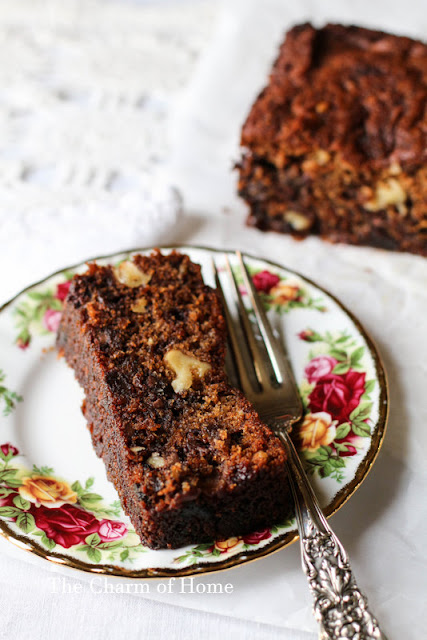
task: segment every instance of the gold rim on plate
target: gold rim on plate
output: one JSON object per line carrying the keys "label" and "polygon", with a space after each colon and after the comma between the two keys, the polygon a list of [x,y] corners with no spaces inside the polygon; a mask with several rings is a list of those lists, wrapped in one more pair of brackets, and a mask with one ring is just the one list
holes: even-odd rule
{"label": "gold rim on plate", "polygon": [[[142,579],[183,577],[227,570],[267,556],[288,546],[299,538],[296,528],[277,537],[271,542],[258,549],[238,553],[225,560],[208,563],[196,563],[184,568],[171,568],[131,570],[107,564],[96,566],[62,554],[49,551],[37,543],[12,530],[4,520],[0,519],[0,534],[19,548],[34,554],[55,564],[89,573],[114,577]],[[322,510],[327,519],[335,514],[352,496],[370,472],[381,448],[386,430],[388,415],[388,387],[385,369],[375,344],[358,319],[330,292],[305,276],[280,264],[245,252],[245,256],[252,260],[258,260],[274,268],[292,273],[328,296],[351,320],[365,341],[375,366],[376,376],[380,387],[378,420],[371,438],[371,446],[360,463],[352,480],[338,491],[329,505]],[[59,270],[23,289],[0,307],[0,314],[18,298],[34,287],[67,270],[76,269],[86,262],[80,262],[71,266]],[[158,249],[187,251],[198,250],[226,254],[236,253],[234,250],[227,249],[223,250],[205,246],[187,245],[165,245]],[[120,251],[86,260],[91,263],[97,260],[107,260],[118,255],[153,251],[157,246]]]}

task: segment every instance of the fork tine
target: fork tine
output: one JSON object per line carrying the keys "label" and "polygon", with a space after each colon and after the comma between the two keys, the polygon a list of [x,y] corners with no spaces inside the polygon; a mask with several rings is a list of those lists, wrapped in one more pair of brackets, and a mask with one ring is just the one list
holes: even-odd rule
{"label": "fork tine", "polygon": [[257,380],[251,381],[249,374],[250,361],[248,357],[248,351],[244,336],[241,327],[233,321],[228,306],[217,268],[214,260],[212,260],[212,266],[215,278],[216,287],[220,294],[226,318],[226,322],[233,353],[234,357],[229,359],[233,363],[234,367],[237,371],[242,391],[247,394],[253,393]]}
{"label": "fork tine", "polygon": [[238,309],[243,331],[247,341],[252,357],[253,364],[258,381],[262,387],[272,386],[272,371],[263,355],[260,351],[260,347],[256,339],[253,327],[243,301],[242,295],[237,282],[228,257],[226,254],[225,258],[230,280],[233,290],[234,297],[237,303]]}
{"label": "fork tine", "polygon": [[274,335],[271,326],[248,271],[241,252],[237,251],[236,254],[241,268],[245,286],[247,290],[266,349],[272,366],[278,382],[285,385],[289,389],[291,386],[295,392],[298,393],[290,365],[281,345]]}
{"label": "fork tine", "polygon": [[[320,637],[324,637],[324,631],[329,621],[328,617],[319,609],[317,599],[318,589],[324,586],[319,579],[313,581],[313,565],[319,555],[319,548],[312,554],[309,548],[313,537],[318,537],[320,541],[321,568],[330,575],[342,568],[348,576],[348,583],[353,591],[364,604],[365,622],[369,637],[387,640],[368,608],[365,596],[360,592],[349,567],[349,559],[340,542],[328,525],[289,433],[290,429],[303,417],[303,407],[293,374],[285,352],[274,334],[245,264],[241,252],[237,253],[244,280],[267,352],[263,358],[269,358],[280,383],[274,387],[264,388],[257,393],[250,387],[242,355],[249,352],[242,320],[247,314],[228,260],[227,261],[235,291],[235,298],[241,312],[241,323],[234,322],[227,305],[216,266],[213,260],[213,269],[217,287],[222,297],[229,331],[233,345],[235,361],[241,380],[241,387],[248,400],[252,402],[262,422],[271,429],[285,447],[287,454],[286,466],[295,503],[296,516],[301,544],[302,560],[303,568],[309,580],[309,585],[314,595],[314,613],[320,625]],[[337,620],[341,614],[343,600],[338,598],[333,611]],[[349,619],[352,624],[357,619],[358,609]],[[253,338],[252,329],[246,333]]]}

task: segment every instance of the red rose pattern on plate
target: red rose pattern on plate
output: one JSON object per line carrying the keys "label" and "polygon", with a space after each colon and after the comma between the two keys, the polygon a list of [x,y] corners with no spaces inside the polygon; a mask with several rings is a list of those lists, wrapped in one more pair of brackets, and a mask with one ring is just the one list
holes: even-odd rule
{"label": "red rose pattern on plate", "polygon": [[71,485],[53,475],[54,469],[46,467],[34,467],[32,472],[20,465],[16,458],[21,454],[12,443],[7,442],[0,445],[0,516],[15,524],[22,532],[33,535],[49,550],[59,547],[63,549],[71,549],[84,555],[93,563],[110,560],[132,561],[140,552],[146,552],[134,531],[124,522],[106,517],[109,514],[118,516],[121,510],[118,502],[111,505],[105,505],[101,496],[92,491],[93,478],[89,478],[83,485],[77,481]]}
{"label": "red rose pattern on plate", "polygon": [[[316,480],[335,483],[335,493],[355,476],[353,471],[368,452],[371,433],[378,420],[378,381],[375,377],[375,352],[368,348],[362,333],[346,319],[342,328],[337,322],[331,299],[299,276],[273,265],[255,269],[249,262],[250,274],[267,310],[275,312],[280,316],[293,310],[310,311],[310,323],[296,323],[294,336],[298,349],[299,366],[303,374],[300,387],[305,409],[304,418],[294,436],[307,470],[316,476]],[[0,472],[4,472],[0,487],[0,517],[8,526],[8,535],[14,531],[45,548],[47,555],[53,552],[63,558],[75,558],[89,565],[105,565],[130,568],[142,552],[150,554],[149,566],[153,566],[150,551],[144,548],[124,516],[119,503],[105,504],[101,495],[93,492],[93,479],[69,484],[47,467],[30,469],[20,462],[20,453],[15,445],[12,433],[8,433],[0,447]],[[10,306],[10,315],[16,328],[15,345],[32,356],[36,344],[49,347],[60,320],[63,303],[68,293],[73,272],[66,271],[23,293]],[[256,552],[287,536],[296,527],[292,517],[284,522],[264,530],[245,535],[198,545],[175,552],[169,561],[169,568],[179,565],[185,567],[207,563],[214,563]],[[0,384],[0,398],[5,414],[13,413],[21,399],[18,393]],[[114,256],[108,262],[120,261],[124,257]],[[303,316],[295,313],[290,324]],[[243,296],[248,295],[239,281]],[[331,333],[324,330],[325,326],[331,326]]]}

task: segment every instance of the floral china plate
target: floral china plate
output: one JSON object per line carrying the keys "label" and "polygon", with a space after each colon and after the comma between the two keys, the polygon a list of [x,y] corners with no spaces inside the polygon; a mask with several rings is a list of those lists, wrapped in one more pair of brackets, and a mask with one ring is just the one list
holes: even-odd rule
{"label": "floral china plate", "polygon": [[[264,556],[293,542],[297,536],[294,517],[248,535],[170,550],[152,551],[141,544],[121,506],[113,486],[107,481],[103,463],[95,455],[80,407],[84,395],[63,359],[58,359],[54,346],[63,303],[73,274],[87,269],[83,264],[55,274],[24,291],[2,307],[0,314],[0,410],[1,414],[0,459],[0,532],[11,542],[51,562],[90,572],[134,578],[189,575],[227,568]],[[376,349],[356,319],[331,295],[302,276],[279,265],[247,256],[246,260],[255,285],[263,299],[272,321],[285,342],[305,407],[305,418],[295,432],[295,441],[326,515],[331,515],[353,494],[373,465],[385,432],[387,405],[385,374]],[[201,263],[205,282],[213,284],[212,257],[221,268],[225,254],[211,249],[180,247],[194,262]],[[135,251],[101,258],[97,262],[117,264]]]}

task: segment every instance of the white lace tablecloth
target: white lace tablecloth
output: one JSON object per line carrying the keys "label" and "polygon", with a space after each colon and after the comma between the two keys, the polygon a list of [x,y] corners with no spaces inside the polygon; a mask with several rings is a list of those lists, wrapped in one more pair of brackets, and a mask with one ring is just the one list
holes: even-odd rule
{"label": "white lace tablecloth", "polygon": [[0,33],[2,57],[0,68],[0,221],[1,265],[9,265],[14,278],[2,278],[1,295],[4,299],[32,280],[83,259],[138,245],[154,244],[179,222],[180,197],[160,170],[168,154],[167,122],[177,93],[189,80],[200,51],[212,31],[214,7],[201,3],[176,2],[166,7],[164,3],[143,5],[116,0],[21,0],[17,2],[0,1]]}
{"label": "white lace tablecloth", "polygon": [[[354,247],[330,246],[312,238],[302,243],[244,227],[245,208],[235,195],[235,177],[230,169],[238,156],[238,131],[251,102],[263,84],[282,32],[292,23],[308,18],[361,23],[422,36],[426,32],[427,20],[417,0],[400,3],[339,0],[287,2],[280,0],[227,0],[221,11],[215,2],[152,3],[111,0],[22,0],[0,3],[0,35],[4,62],[0,67],[0,301],[53,270],[93,255],[140,244],[190,243],[240,249],[281,262],[311,277],[334,293],[358,316],[379,346],[389,376],[391,411],[387,437],[374,469],[351,500],[331,520],[351,556],[353,567],[390,639],[420,640],[426,633],[427,508],[426,366],[427,262],[422,258]],[[85,576],[65,574],[0,540],[0,638],[157,638],[265,638],[314,639],[316,635],[306,581],[301,571],[298,545],[236,570],[197,579],[196,583],[233,583],[233,594],[159,594],[93,593]],[[63,575],[65,581],[53,584],[52,579]],[[176,187],[184,200],[183,214]]]}

